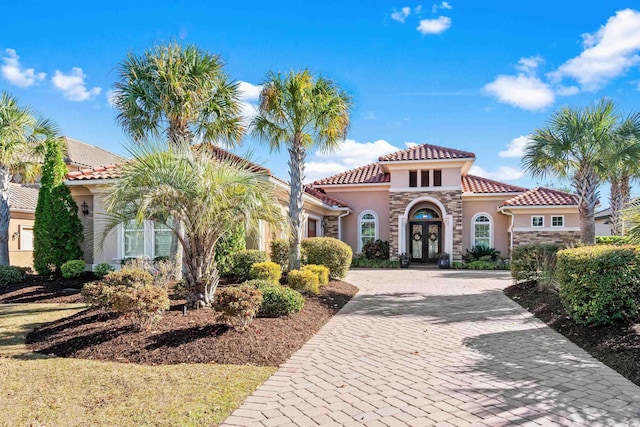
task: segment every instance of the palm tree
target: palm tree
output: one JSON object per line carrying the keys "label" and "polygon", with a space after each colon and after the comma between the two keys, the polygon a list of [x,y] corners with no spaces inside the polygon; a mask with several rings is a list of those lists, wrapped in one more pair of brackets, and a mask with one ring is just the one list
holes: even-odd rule
{"label": "palm tree", "polygon": [[321,77],[315,79],[307,69],[300,72],[292,71],[286,74],[270,72],[261,92],[258,113],[251,122],[253,134],[257,139],[268,143],[272,150],[278,150],[285,144],[290,156],[289,166],[290,186],[289,213],[291,229],[291,249],[289,261],[290,270],[300,268],[300,245],[302,236],[303,206],[302,198],[306,151],[315,148],[321,151],[329,152],[337,148],[345,136],[349,125],[349,116],[351,105],[351,97],[331,80]]}
{"label": "palm tree", "polygon": [[127,57],[118,67],[119,82],[115,83],[114,104],[118,112],[117,119],[127,134],[137,141],[165,133],[170,141],[188,141],[192,143],[196,138],[206,142],[218,141],[233,145],[239,142],[244,132],[240,108],[238,84],[231,82],[223,70],[223,65],[219,57],[190,44],[184,46],[175,42],[164,45],[157,45],[141,54],[129,53]]}
{"label": "palm tree", "polygon": [[532,142],[526,146],[522,162],[524,169],[535,177],[554,176],[563,179],[568,179],[579,200],[581,239],[583,243],[595,243],[595,223],[594,214],[599,195],[598,189],[605,169],[606,150],[613,140],[618,119],[613,102],[602,99],[597,105],[580,110],[566,107],[554,113],[545,128],[536,129],[531,138]]}
{"label": "palm tree", "polygon": [[[194,150],[188,142],[177,142],[167,148],[157,144],[143,144],[132,148],[133,158],[123,166],[122,176],[112,187],[106,199],[107,211],[110,219],[106,232],[121,224],[131,220],[141,224],[145,219],[157,222],[169,227],[183,249],[184,279],[189,290],[188,303],[193,306],[210,305],[219,281],[219,275],[215,260],[216,247],[219,240],[235,230],[234,225],[241,223],[247,224],[248,233],[258,229],[258,221],[263,220],[276,225],[282,225],[283,216],[275,194],[275,190],[265,173],[253,172],[247,164],[238,160],[216,159],[206,145]],[[183,225],[183,231],[178,227],[178,223]]]}
{"label": "palm tree", "polygon": [[8,234],[10,218],[9,185],[15,173],[20,173],[25,181],[32,180],[36,176],[39,166],[37,159],[42,158],[46,149],[47,142],[57,138],[57,130],[52,122],[38,116],[28,108],[19,106],[17,99],[3,91],[0,95],[0,265],[9,265]]}

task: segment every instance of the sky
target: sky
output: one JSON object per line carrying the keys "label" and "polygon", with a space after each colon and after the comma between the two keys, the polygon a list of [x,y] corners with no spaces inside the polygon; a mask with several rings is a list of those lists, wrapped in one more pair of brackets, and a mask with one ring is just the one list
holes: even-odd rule
{"label": "sky", "polygon": [[[308,68],[315,74],[330,78],[354,97],[350,130],[339,150],[330,155],[309,152],[307,159],[307,182],[376,161],[379,156],[418,144],[427,143],[475,152],[477,160],[471,173],[522,186],[563,185],[552,179],[533,179],[522,172],[520,158],[529,134],[545,125],[553,112],[563,107],[587,107],[604,97],[614,100],[623,116],[640,110],[640,6],[631,1],[583,2],[576,1],[496,2],[461,1],[341,1],[307,2],[129,1],[56,3],[25,0],[3,4],[4,18],[0,24],[0,90],[16,96],[21,103],[56,121],[62,134],[125,155],[129,140],[117,123],[108,97],[117,78],[116,67],[130,51],[140,53],[156,44],[177,40],[220,55],[231,78],[239,82],[243,92],[243,109],[248,118],[254,113],[260,89],[268,71],[283,72]],[[275,176],[288,180],[287,151],[273,153],[249,135],[235,151],[267,166]]]}

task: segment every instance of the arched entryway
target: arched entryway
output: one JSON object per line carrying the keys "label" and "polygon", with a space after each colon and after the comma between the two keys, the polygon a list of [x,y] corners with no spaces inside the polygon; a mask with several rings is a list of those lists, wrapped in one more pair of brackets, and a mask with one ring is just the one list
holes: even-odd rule
{"label": "arched entryway", "polygon": [[443,250],[443,218],[442,213],[438,207],[432,203],[421,203],[409,211],[408,224],[409,237],[408,235],[409,252],[412,262],[425,263],[434,263],[438,261],[438,256]]}

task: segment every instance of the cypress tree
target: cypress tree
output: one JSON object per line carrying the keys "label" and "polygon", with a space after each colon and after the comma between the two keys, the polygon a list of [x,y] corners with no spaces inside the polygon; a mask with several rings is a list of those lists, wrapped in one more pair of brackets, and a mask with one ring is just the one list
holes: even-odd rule
{"label": "cypress tree", "polygon": [[78,208],[71,196],[70,190],[63,182],[67,169],[62,157],[60,146],[61,140],[48,141],[43,165],[41,182],[35,214],[34,233],[34,268],[40,274],[47,274],[53,271],[59,272],[61,265],[70,260],[82,259],[83,255],[80,244],[83,238],[83,227],[78,215]]}

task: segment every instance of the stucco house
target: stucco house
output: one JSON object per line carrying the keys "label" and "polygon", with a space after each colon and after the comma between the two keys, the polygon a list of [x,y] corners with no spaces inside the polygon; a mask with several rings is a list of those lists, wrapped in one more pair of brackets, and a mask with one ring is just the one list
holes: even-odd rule
{"label": "stucco house", "polygon": [[[478,244],[494,247],[507,257],[516,245],[539,242],[566,244],[579,240],[578,200],[575,195],[547,188],[529,189],[467,174],[475,161],[475,154],[466,151],[425,144],[380,157],[377,162],[313,182],[305,187],[303,210],[305,217],[303,235],[307,237],[322,236],[335,237],[349,244],[355,253],[360,253],[365,242],[380,239],[389,241],[393,258],[407,252],[415,262],[435,262],[439,253],[447,252],[452,260],[461,258],[466,249]],[[79,206],[88,206],[86,214],[80,213],[85,229],[84,254],[88,267],[103,262],[115,264],[127,257],[145,256],[150,258],[168,254],[170,232],[159,224],[147,221],[141,228],[128,223],[104,237],[103,202],[111,184],[120,177],[120,164],[70,171],[66,182]],[[258,238],[247,242],[248,247],[269,251],[269,242],[274,238],[286,237],[280,230],[271,230],[267,224],[261,224]],[[285,210],[288,204],[289,185],[261,166],[252,164],[252,168],[264,172],[279,189],[279,199]],[[235,155],[216,147],[216,156],[227,157]],[[93,244],[104,240],[102,245]]]}

